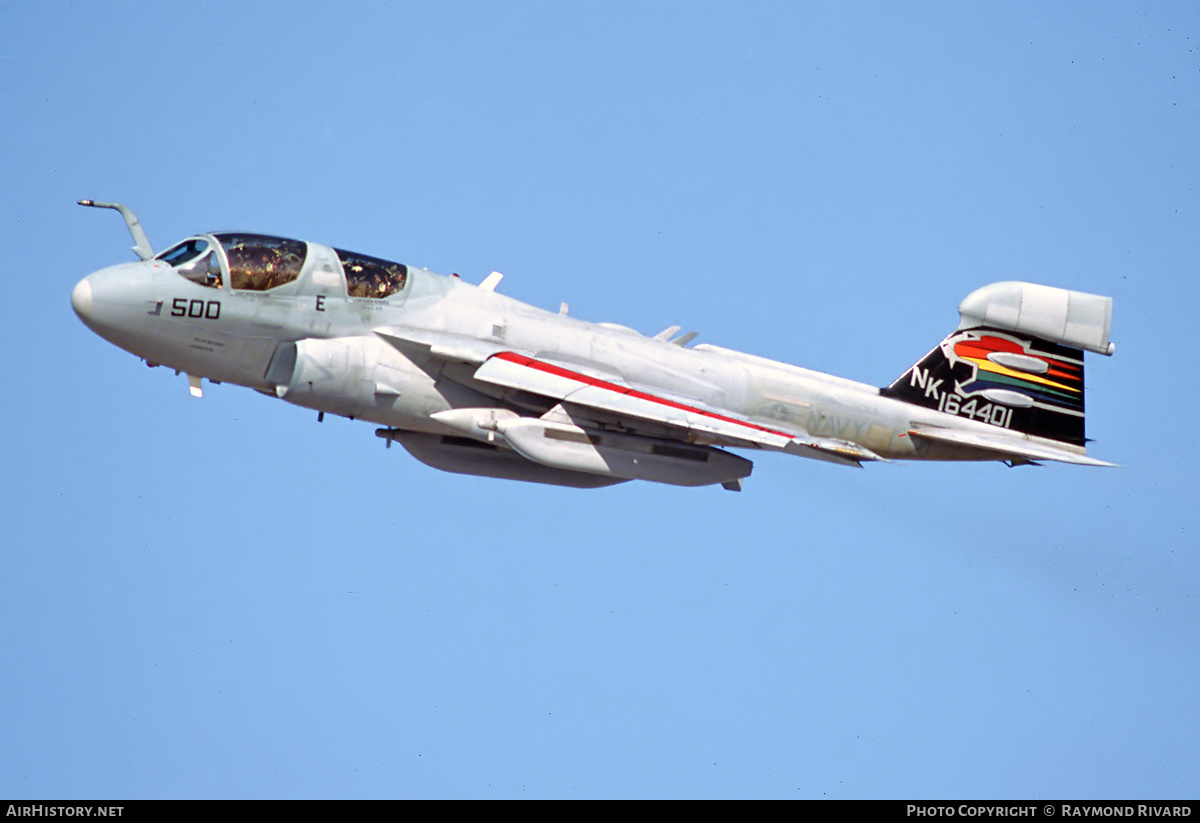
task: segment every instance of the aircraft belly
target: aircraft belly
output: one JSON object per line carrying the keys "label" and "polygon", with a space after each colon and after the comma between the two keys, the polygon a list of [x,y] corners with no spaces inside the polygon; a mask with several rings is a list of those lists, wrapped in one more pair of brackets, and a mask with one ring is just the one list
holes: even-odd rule
{"label": "aircraft belly", "polygon": [[569,470],[537,464],[508,449],[466,438],[408,431],[378,430],[377,436],[398,442],[415,458],[427,465],[447,472],[579,488],[595,488],[626,482],[627,478],[622,478]]}

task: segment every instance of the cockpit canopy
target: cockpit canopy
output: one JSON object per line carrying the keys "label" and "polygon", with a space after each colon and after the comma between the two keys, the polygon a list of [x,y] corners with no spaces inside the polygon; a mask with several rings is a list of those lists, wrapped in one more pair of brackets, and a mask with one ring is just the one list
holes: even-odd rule
{"label": "cockpit canopy", "polygon": [[223,233],[214,235],[225,251],[232,288],[242,290],[265,291],[295,281],[299,276],[307,255],[307,244],[300,241],[264,235],[250,234]]}
{"label": "cockpit canopy", "polygon": [[176,269],[177,273],[201,285],[217,288],[222,288],[222,273],[220,261],[208,240],[201,238],[190,238],[160,254],[156,257]]}
{"label": "cockpit canopy", "polygon": [[[156,256],[183,276],[202,286],[220,289],[226,287],[243,291],[267,291],[297,280],[304,266],[308,251],[308,245],[301,241],[265,235],[227,232],[187,239]],[[348,297],[383,299],[403,289],[407,279],[407,267],[401,264],[335,248],[344,273]]]}
{"label": "cockpit canopy", "polygon": [[407,278],[407,267],[400,264],[339,249],[335,250],[345,273],[348,297],[384,298],[403,289]]}

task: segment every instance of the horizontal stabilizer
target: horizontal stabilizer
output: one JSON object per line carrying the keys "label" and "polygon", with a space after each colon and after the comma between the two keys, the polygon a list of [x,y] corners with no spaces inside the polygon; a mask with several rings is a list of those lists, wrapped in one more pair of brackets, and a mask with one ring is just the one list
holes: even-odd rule
{"label": "horizontal stabilizer", "polygon": [[1085,454],[1011,435],[995,434],[925,426],[919,426],[909,430],[909,435],[943,444],[954,445],[991,452],[1002,458],[1014,458],[1026,460],[1046,460],[1100,467],[1115,467],[1115,464],[1088,457]]}

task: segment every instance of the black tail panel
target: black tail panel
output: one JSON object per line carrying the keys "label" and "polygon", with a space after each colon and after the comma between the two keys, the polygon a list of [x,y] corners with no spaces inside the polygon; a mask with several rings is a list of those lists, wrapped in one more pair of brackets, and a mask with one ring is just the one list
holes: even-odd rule
{"label": "black tail panel", "polygon": [[1083,351],[1047,341],[983,327],[955,331],[882,393],[914,404],[1009,429],[1078,446],[1085,445]]}

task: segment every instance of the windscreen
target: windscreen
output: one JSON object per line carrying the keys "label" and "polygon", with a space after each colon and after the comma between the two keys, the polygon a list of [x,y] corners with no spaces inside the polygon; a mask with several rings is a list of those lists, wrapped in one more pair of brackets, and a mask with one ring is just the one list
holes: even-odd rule
{"label": "windscreen", "polygon": [[160,254],[157,258],[173,267],[178,274],[200,285],[212,288],[222,288],[222,276],[221,265],[215,250],[208,241],[202,238],[190,238]]}

